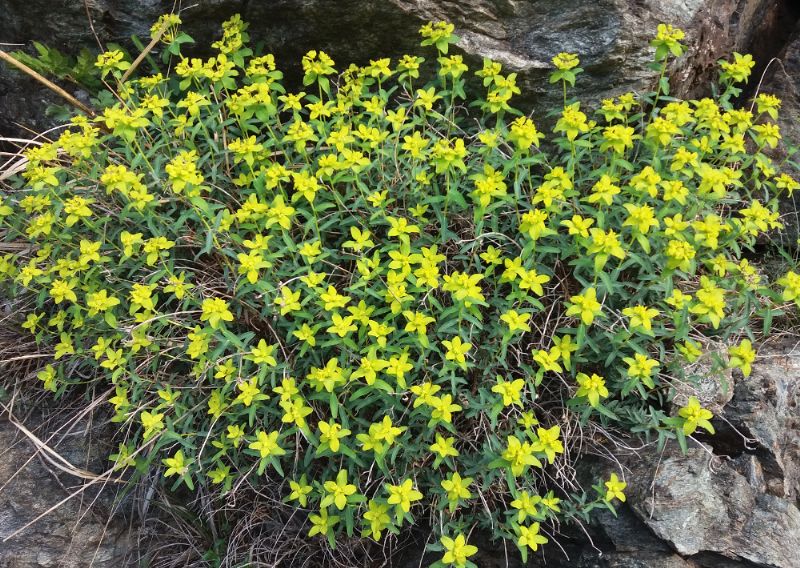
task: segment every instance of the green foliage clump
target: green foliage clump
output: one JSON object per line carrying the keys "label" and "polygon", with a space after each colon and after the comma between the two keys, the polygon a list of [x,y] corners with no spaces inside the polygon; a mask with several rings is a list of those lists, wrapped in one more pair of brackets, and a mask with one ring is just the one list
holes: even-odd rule
{"label": "green foliage clump", "polygon": [[[744,55],[723,63],[719,97],[684,102],[670,97],[668,81],[646,95],[622,94],[590,112],[567,94],[582,72],[576,54],[556,54],[552,79],[563,87],[564,103],[548,136],[509,103],[518,90],[515,76],[488,59],[477,73],[486,94],[466,96],[467,64],[447,48],[457,40],[449,23],[423,26],[423,45],[434,49],[436,76],[425,82],[419,55],[379,60],[338,73],[329,55],[313,50],[302,59],[305,92],[287,92],[272,55],[253,55],[245,25],[237,16],[224,24],[214,58],[180,58],[180,44],[190,41],[171,18],[163,55],[171,71],[121,82],[130,65],[120,51],[101,54],[96,63],[115,101],[96,118],[78,116],[58,139],[26,151],[27,167],[0,195],[3,242],[24,242],[19,252],[0,257],[3,292],[29,305],[23,326],[54,359],[37,376],[56,395],[83,384],[98,388],[129,435],[113,457],[119,469],[140,472],[159,466],[175,486],[209,486],[228,493],[242,480],[284,480],[282,496],[308,513],[309,536],[360,535],[377,541],[427,517],[439,535],[440,565],[473,566],[466,536],[477,526],[516,543],[523,556],[547,541],[555,521],[585,518],[591,510],[624,499],[625,482],[616,475],[588,490],[575,486],[571,475],[578,440],[591,446],[610,429],[685,443],[698,427],[713,431],[710,414],[694,397],[680,410],[670,404],[687,363],[702,357],[705,337],[743,338],[713,370],[735,365],[748,375],[755,355],[750,339],[790,302],[800,303],[800,276],[790,271],[773,283],[744,257],[759,236],[778,227],[777,198],[799,186],[762,151],[778,144],[778,98],[761,93],[750,108],[735,108],[730,102],[753,65]],[[653,43],[657,70],[683,52],[681,31],[662,24]]]}

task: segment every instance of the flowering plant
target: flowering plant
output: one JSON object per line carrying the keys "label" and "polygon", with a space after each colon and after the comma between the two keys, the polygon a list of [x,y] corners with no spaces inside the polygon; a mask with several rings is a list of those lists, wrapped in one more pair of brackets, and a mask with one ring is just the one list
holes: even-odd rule
{"label": "flowering plant", "polygon": [[[163,476],[191,489],[200,484],[231,493],[242,479],[280,478],[282,497],[308,513],[308,534],[335,542],[340,533],[378,540],[434,514],[442,565],[471,566],[476,549],[466,537],[476,525],[516,543],[524,557],[552,537],[557,519],[585,519],[591,510],[625,498],[618,474],[587,491],[571,483],[576,439],[591,426],[584,451],[612,428],[684,443],[697,427],[712,431],[711,414],[694,398],[681,410],[669,406],[686,363],[701,357],[706,336],[753,337],[790,303],[800,303],[800,276],[791,270],[772,282],[744,256],[760,236],[780,226],[776,199],[799,185],[762,151],[778,144],[778,98],[760,93],[749,108],[732,107],[730,94],[749,74],[753,61],[739,55],[723,65],[720,97],[685,102],[670,97],[666,80],[652,94],[621,93],[592,111],[567,96],[582,71],[577,54],[556,54],[553,81],[562,85],[565,100],[549,135],[509,103],[518,90],[516,76],[489,59],[478,72],[486,93],[467,97],[464,59],[447,48],[457,41],[452,25],[440,22],[422,27],[423,44],[433,50],[437,75],[424,83],[418,55],[338,71],[327,53],[312,50],[302,59],[304,92],[287,92],[273,56],[253,54],[244,21],[228,20],[209,60],[181,57],[177,17],[171,15],[163,56],[174,72],[121,80],[131,67],[121,52],[105,53],[96,62],[116,101],[94,118],[79,115],[58,139],[26,151],[27,167],[0,195],[3,240],[27,245],[0,258],[3,292],[26,302],[24,327],[53,358],[37,376],[56,395],[87,382],[107,389],[107,402],[128,435],[112,458],[121,471],[163,467]],[[662,76],[670,57],[682,54],[681,31],[661,25],[653,45]],[[756,353],[746,338],[715,369],[734,364],[747,375]]]}

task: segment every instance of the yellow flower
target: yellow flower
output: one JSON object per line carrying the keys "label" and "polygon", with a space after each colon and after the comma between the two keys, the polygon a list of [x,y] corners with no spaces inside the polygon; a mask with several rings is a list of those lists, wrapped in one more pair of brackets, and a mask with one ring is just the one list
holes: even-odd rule
{"label": "yellow flower", "polygon": [[665,146],[669,145],[675,135],[680,134],[680,128],[671,121],[661,116],[657,116],[647,125],[645,135],[647,140],[654,140],[658,145]]}
{"label": "yellow flower", "polygon": [[375,349],[371,349],[366,356],[362,356],[360,365],[351,375],[351,379],[355,380],[362,377],[368,385],[373,385],[377,378],[377,374],[388,366],[388,361],[378,358]]}
{"label": "yellow flower", "polygon": [[264,259],[261,252],[257,250],[252,250],[247,253],[238,253],[237,258],[239,262],[238,272],[242,275],[245,275],[249,283],[254,284],[258,281],[260,270],[271,266],[270,262]]}
{"label": "yellow flower", "polygon": [[348,483],[347,475],[347,470],[341,469],[338,473],[335,481],[325,481],[323,485],[326,493],[320,503],[320,507],[325,508],[332,504],[340,511],[347,505],[348,497],[354,494],[357,490],[356,486]]}
{"label": "yellow flower", "polygon": [[612,230],[607,231],[597,228],[592,228],[590,231],[591,237],[587,247],[588,254],[596,255],[595,262],[595,270],[601,270],[611,255],[621,260],[625,258],[626,254],[620,243],[618,234]]}
{"label": "yellow flower", "polygon": [[312,487],[307,484],[306,477],[304,473],[298,481],[290,480],[289,483],[291,492],[288,499],[297,501],[303,507],[307,507],[308,497],[312,490]]}
{"label": "yellow flower", "polygon": [[558,70],[569,70],[574,68],[579,65],[579,60],[577,55],[572,53],[562,52],[552,58],[552,62]]}
{"label": "yellow flower", "polygon": [[786,189],[789,195],[792,196],[794,190],[800,188],[800,184],[790,176],[784,173],[782,173],[774,179],[776,188],[781,189]]}
{"label": "yellow flower", "polygon": [[442,558],[442,564],[451,565],[457,568],[464,568],[467,564],[467,559],[477,553],[478,548],[472,545],[467,544],[466,539],[463,534],[458,534],[455,539],[446,536],[442,536],[440,541],[446,551]]}
{"label": "yellow flower", "polygon": [[423,153],[431,141],[427,138],[423,137],[420,132],[415,130],[410,136],[404,136],[401,148],[409,154],[413,159],[421,159],[424,155]]}
{"label": "yellow flower", "polygon": [[503,380],[498,376],[496,385],[492,387],[491,391],[502,396],[502,402],[504,407],[514,404],[522,406],[521,393],[525,385],[524,379],[519,379],[509,382]]}
{"label": "yellow flower", "polygon": [[322,509],[319,515],[310,515],[308,519],[312,522],[312,526],[307,536],[311,537],[317,534],[324,535],[328,535],[335,525],[339,522],[340,518],[337,516],[329,516],[327,510],[328,509]]}
{"label": "yellow flower", "polygon": [[685,419],[682,429],[684,434],[688,436],[694,432],[699,427],[703,428],[713,435],[715,430],[709,421],[713,416],[711,412],[701,407],[700,403],[696,397],[692,396],[686,405],[679,410],[678,415]]}
{"label": "yellow flower", "polygon": [[605,385],[605,381],[603,377],[593,373],[590,376],[584,373],[578,373],[576,378],[579,386],[575,396],[582,397],[586,397],[592,407],[596,407],[599,403],[600,398],[604,398],[608,396],[609,392]]}
{"label": "yellow flower", "polygon": [[316,340],[314,331],[309,325],[305,323],[301,325],[300,329],[293,331],[292,335],[298,338],[298,339],[307,343],[312,347],[316,345]]}
{"label": "yellow flower", "polygon": [[545,453],[548,460],[552,463],[557,453],[563,453],[563,445],[560,439],[560,427],[557,424],[549,429],[541,428],[537,428],[537,439],[532,446],[533,451]]}
{"label": "yellow flower", "polygon": [[555,349],[547,350],[540,349],[535,351],[533,354],[533,360],[545,371],[550,371],[559,373],[562,372],[562,367],[558,362],[560,355],[560,351]]}
{"label": "yellow flower", "polygon": [[529,290],[541,297],[544,293],[542,285],[550,281],[550,276],[542,274],[541,275],[534,269],[527,270],[523,269],[518,270],[519,280],[518,286],[522,290]]}
{"label": "yellow flower", "polygon": [[442,458],[446,458],[449,456],[457,457],[460,453],[453,446],[455,439],[454,437],[449,437],[445,438],[441,435],[437,433],[435,443],[430,446],[430,450]]}
{"label": "yellow flower", "polygon": [[578,350],[578,345],[572,342],[572,337],[569,335],[564,335],[559,338],[554,336],[552,339],[553,345],[551,349],[552,354],[564,362],[564,368],[570,371],[571,363],[571,354]]}
{"label": "yellow flower", "polygon": [[463,368],[466,368],[466,355],[471,348],[473,344],[462,342],[461,336],[457,336],[450,340],[442,340],[442,345],[446,348],[445,359],[456,363]]}
{"label": "yellow flower", "polygon": [[515,436],[508,436],[506,448],[501,456],[508,464],[514,477],[522,475],[525,470],[529,466],[541,468],[542,466],[541,462],[533,455],[535,450],[531,444],[527,442],[522,442]]}
{"label": "yellow flower", "polygon": [[666,180],[660,183],[663,190],[663,196],[665,201],[675,201],[682,205],[686,205],[686,199],[689,194],[689,189],[679,180]]}
{"label": "yellow flower", "polygon": [[652,328],[652,319],[659,315],[659,311],[653,308],[649,308],[641,305],[636,305],[636,306],[624,308],[621,313],[629,318],[631,329],[635,329],[640,328],[646,332],[651,332]]}
{"label": "yellow flower", "polygon": [[595,318],[601,314],[602,310],[601,304],[597,301],[595,288],[591,287],[585,290],[582,294],[571,296],[566,315],[571,316],[579,316],[582,322],[586,325],[591,325]]}
{"label": "yellow flower", "polygon": [[207,321],[213,330],[219,327],[220,322],[229,322],[234,320],[233,314],[229,310],[227,302],[220,298],[205,298],[202,303],[201,321]]}
{"label": "yellow flower", "polygon": [[477,203],[482,207],[487,207],[491,202],[492,198],[506,196],[507,185],[503,180],[503,175],[502,171],[498,171],[489,165],[485,165],[482,173],[471,175],[470,179],[474,180],[475,190],[470,194]]}
{"label": "yellow flower", "polygon": [[604,498],[606,501],[610,501],[616,498],[622,502],[626,502],[626,497],[623,491],[627,486],[627,483],[619,480],[616,473],[612,473],[608,481],[605,482],[606,494]]}
{"label": "yellow flower", "polygon": [[427,111],[431,111],[435,102],[441,98],[441,96],[437,95],[434,86],[427,89],[418,89],[416,92],[416,99],[413,106],[420,106]]}
{"label": "yellow flower", "polygon": [[621,191],[620,187],[614,184],[614,180],[606,174],[603,174],[600,179],[591,187],[591,194],[584,199],[589,203],[603,203],[607,206],[611,206],[614,196],[618,195]]}
{"label": "yellow flower", "polygon": [[692,295],[683,293],[680,289],[674,289],[672,293],[669,298],[665,299],[665,302],[675,308],[675,310],[682,310],[686,306],[687,306],[692,299]]}
{"label": "yellow flower", "polygon": [[[629,214],[625,221],[623,222],[623,226],[629,226],[639,233],[643,235],[647,234],[650,228],[659,227],[659,222],[655,217],[653,208],[647,205],[640,206],[628,203],[623,205]],[[665,199],[667,199],[665,192]]]}
{"label": "yellow flower", "polygon": [[453,403],[452,395],[446,394],[441,397],[431,396],[428,402],[429,406],[433,409],[431,413],[431,420],[429,424],[441,421],[448,423],[452,423],[452,413],[462,410],[461,406]]}
{"label": "yellow flower", "polygon": [[416,333],[419,335],[425,335],[427,330],[427,325],[434,322],[436,319],[420,312],[404,311],[402,315],[406,318],[407,322],[404,330],[412,333]]}
{"label": "yellow flower", "polygon": [[724,297],[724,290],[717,287],[707,276],[701,276],[701,287],[696,293],[696,303],[689,308],[691,313],[700,315],[702,319],[709,321],[716,330],[725,314],[724,309],[726,304]]}
{"label": "yellow flower", "polygon": [[389,494],[388,503],[391,505],[395,505],[397,509],[403,513],[408,513],[413,502],[421,500],[424,495],[419,491],[414,489],[412,479],[407,479],[399,485],[386,484],[386,488]]}
{"label": "yellow flower", "polygon": [[636,193],[641,194],[646,193],[655,199],[658,193],[658,185],[662,180],[659,174],[650,166],[646,166],[638,173],[631,178],[630,184]]}
{"label": "yellow flower", "polygon": [[125,359],[122,348],[115,351],[116,350],[108,349],[106,351],[106,359],[100,363],[100,367],[108,369],[112,371],[117,368],[121,366],[125,363]]}
{"label": "yellow flower", "polygon": [[484,274],[469,274],[461,272],[454,272],[443,277],[445,283],[442,288],[445,292],[450,292],[455,302],[463,302],[464,306],[468,308],[472,306],[474,302],[484,302],[485,298],[480,287],[479,282],[484,278]]}
{"label": "yellow flower", "polygon": [[302,59],[302,67],[305,74],[304,84],[309,84],[315,81],[319,77],[333,74],[337,71],[333,68],[334,62],[331,57],[322,51],[311,50],[304,55]]}
{"label": "yellow flower", "polygon": [[685,36],[684,32],[678,28],[674,28],[671,24],[660,23],[657,28],[657,35],[651,42],[651,46],[656,48],[655,61],[660,61],[664,59],[671,53],[673,56],[678,57],[683,53],[684,47],[680,42]]}
{"label": "yellow flower", "polygon": [[702,351],[696,342],[690,340],[686,340],[683,344],[676,345],[676,350],[682,354],[685,359],[689,362],[694,362],[702,355]]}
{"label": "yellow flower", "polygon": [[385,372],[389,377],[394,377],[399,387],[405,389],[406,387],[405,374],[413,369],[414,365],[408,361],[409,355],[407,351],[404,351],[401,355],[390,357]]}
{"label": "yellow flower", "polygon": [[652,379],[652,374],[654,369],[659,366],[659,362],[639,353],[635,353],[633,358],[624,356],[623,361],[629,366],[627,373],[632,378],[637,379],[650,388],[654,388],[654,383]]}
{"label": "yellow flower", "polygon": [[95,66],[101,69],[103,78],[109,72],[113,70],[124,71],[131,67],[131,63],[124,61],[124,53],[119,50],[112,50],[99,54],[96,59]]}
{"label": "yellow flower", "polygon": [[441,387],[430,382],[426,381],[419,385],[415,385],[410,388],[411,392],[417,397],[414,402],[413,408],[417,408],[424,404],[430,406],[433,399],[437,392],[441,391]]}
{"label": "yellow flower", "polygon": [[363,249],[375,246],[374,242],[371,238],[371,232],[367,229],[362,230],[355,226],[350,227],[351,240],[345,241],[342,245],[343,247],[352,249],[357,253],[362,251]]}
{"label": "yellow flower", "polygon": [[370,319],[368,322],[369,329],[368,334],[369,337],[374,337],[378,346],[381,347],[385,347],[387,342],[387,336],[393,332],[395,328],[386,324]]}
{"label": "yellow flower", "polygon": [[330,358],[324,367],[320,368],[312,367],[306,378],[316,389],[319,392],[324,389],[331,394],[337,386],[346,382],[345,370],[339,367],[338,360],[334,358]]}
{"label": "yellow flower", "polygon": [[165,427],[163,421],[164,415],[159,413],[151,413],[148,411],[143,411],[140,415],[140,420],[144,428],[143,440],[146,440]]}
{"label": "yellow flower", "polygon": [[527,322],[530,320],[530,314],[526,313],[521,314],[513,310],[509,310],[500,315],[500,320],[507,324],[510,332],[514,333],[515,331],[530,332],[531,329]]}
{"label": "yellow flower", "polygon": [[75,196],[64,201],[64,212],[68,215],[65,222],[68,228],[83,219],[91,217],[92,211],[88,206],[94,202],[94,200],[84,198],[80,196]]}
{"label": "yellow flower", "polygon": [[462,478],[459,473],[453,472],[450,477],[441,481],[442,488],[446,491],[451,511],[455,510],[458,503],[461,499],[468,499],[472,497],[471,493],[468,489],[473,480],[471,477]]}
{"label": "yellow flower", "polygon": [[733,83],[745,82],[750,75],[752,69],[755,65],[752,55],[733,52],[733,62],[723,61],[719,64],[722,71],[720,75],[720,80],[729,80]]}
{"label": "yellow flower", "polygon": [[268,345],[264,339],[260,339],[257,346],[253,348],[251,352],[245,358],[259,365],[266,365],[270,367],[276,366],[277,362],[274,356],[276,345]]}
{"label": "yellow flower", "polygon": [[142,237],[143,237],[142,233],[138,233],[132,234],[127,231],[122,231],[120,235],[120,241],[123,247],[123,254],[129,257],[133,255],[134,251],[134,247],[142,243],[143,241]]}
{"label": "yellow flower", "polygon": [[568,234],[578,236],[585,238],[589,238],[589,229],[594,222],[594,219],[588,218],[584,218],[579,215],[573,215],[572,219],[560,221],[562,225],[568,228]]}
{"label": "yellow flower", "polygon": [[239,383],[237,386],[241,393],[236,397],[236,402],[241,402],[244,406],[249,407],[254,400],[263,400],[269,398],[261,392],[258,386],[258,377],[253,377],[248,381]]}
{"label": "yellow flower", "polygon": [[537,551],[540,544],[544,544],[548,542],[547,538],[539,534],[540,526],[540,522],[535,522],[529,527],[519,526],[519,535],[517,539],[517,543],[520,548],[528,547],[533,551]]}
{"label": "yellow flower", "polygon": [[511,506],[518,511],[517,516],[517,523],[523,523],[528,516],[536,518],[535,517],[539,516],[539,511],[537,505],[541,503],[541,497],[537,495],[532,495],[523,490],[519,493],[519,497],[511,502]]}
{"label": "yellow flower", "polygon": [[328,311],[345,307],[351,300],[351,297],[339,294],[335,287],[329,284],[327,291],[320,294],[320,298],[323,302],[323,308]]}
{"label": "yellow flower", "polygon": [[748,377],[751,373],[751,364],[755,361],[756,353],[749,339],[743,339],[738,346],[729,347],[728,352],[730,359],[729,363],[731,367],[735,367],[740,369],[745,377]]}
{"label": "yellow flower", "polygon": [[327,328],[327,332],[333,334],[337,335],[341,338],[345,337],[350,333],[358,330],[357,326],[353,323],[354,319],[352,316],[343,317],[337,313],[334,313],[331,318],[332,324],[331,326]]}
{"label": "yellow flower", "polygon": [[279,404],[284,412],[281,422],[289,424],[294,423],[301,429],[306,429],[306,422],[305,417],[313,412],[312,408],[306,405],[302,397],[297,396],[290,400],[282,398]]}
{"label": "yellow flower", "polygon": [[164,474],[164,477],[169,477],[173,475],[183,476],[188,473],[189,465],[182,450],[178,450],[173,457],[163,459],[162,463],[168,467]]}
{"label": "yellow flower", "polygon": [[667,269],[673,269],[677,268],[685,272],[691,272],[692,262],[696,255],[696,249],[689,243],[682,240],[672,239],[667,244],[665,253],[667,258]]}
{"label": "yellow flower", "polygon": [[320,431],[320,444],[327,444],[331,451],[335,453],[339,451],[340,447],[340,440],[350,434],[350,430],[342,428],[341,425],[333,421],[329,422],[321,421],[317,424]]}
{"label": "yellow flower", "polygon": [[368,504],[368,509],[364,514],[364,520],[369,524],[362,532],[362,537],[370,536],[376,541],[380,540],[382,531],[389,527],[390,523],[390,518],[388,514],[389,508],[388,504],[371,499]]}
{"label": "yellow flower", "polygon": [[262,430],[257,433],[256,437],[256,441],[252,442],[248,445],[249,449],[257,451],[261,458],[267,458],[273,456],[279,456],[287,454],[285,450],[278,444],[279,431],[275,431],[268,433]]}
{"label": "yellow flower", "polygon": [[195,287],[193,284],[185,282],[186,276],[186,272],[181,272],[178,276],[172,275],[168,279],[169,284],[163,288],[165,292],[173,292],[176,298],[180,300],[183,299],[187,291]]}
{"label": "yellow flower", "polygon": [[190,197],[199,195],[199,190],[204,181],[203,177],[197,167],[198,157],[196,151],[191,151],[181,150],[165,167],[165,171],[168,175],[173,191],[179,195],[184,189],[191,188],[191,190],[187,190],[187,195]]}
{"label": "yellow flower", "polygon": [[532,145],[538,147],[543,136],[537,129],[534,123],[527,117],[523,116],[517,118],[511,123],[508,136],[509,141],[515,144],[516,148],[520,151],[528,151]]}
{"label": "yellow flower", "polygon": [[45,369],[37,373],[37,378],[43,382],[43,387],[47,390],[53,392],[57,392],[57,386],[56,381],[57,379],[56,372],[53,366],[48,364]]}
{"label": "yellow flower", "polygon": [[577,136],[581,133],[586,133],[589,129],[586,114],[580,111],[580,102],[576,102],[563,108],[561,117],[557,122],[553,132],[564,132],[566,136],[570,141],[574,141]]}
{"label": "yellow flower", "polygon": [[605,151],[611,149],[618,154],[623,154],[627,148],[632,148],[634,139],[639,137],[635,135],[634,128],[622,125],[612,125],[603,130],[603,141],[600,146],[601,151]]}
{"label": "yellow flower", "polygon": [[788,271],[787,273],[777,280],[777,284],[783,287],[782,298],[785,301],[793,301],[800,306],[800,275],[792,271]]}
{"label": "yellow flower", "polygon": [[280,314],[285,315],[301,309],[300,299],[301,295],[300,291],[293,292],[287,285],[280,288],[281,295],[275,298],[274,303],[280,307]]}
{"label": "yellow flower", "polygon": [[454,79],[459,77],[469,68],[463,62],[463,57],[460,55],[454,55],[450,56],[437,58],[440,65],[438,73],[441,76],[449,76]]}
{"label": "yellow flower", "polygon": [[300,392],[297,386],[295,379],[291,377],[285,377],[282,381],[280,386],[272,388],[274,392],[280,395],[282,401],[292,400]]}
{"label": "yellow flower", "polygon": [[56,304],[66,301],[77,302],[77,297],[73,289],[74,289],[77,284],[76,280],[65,281],[67,280],[58,279],[53,281],[50,291],[50,295]]}

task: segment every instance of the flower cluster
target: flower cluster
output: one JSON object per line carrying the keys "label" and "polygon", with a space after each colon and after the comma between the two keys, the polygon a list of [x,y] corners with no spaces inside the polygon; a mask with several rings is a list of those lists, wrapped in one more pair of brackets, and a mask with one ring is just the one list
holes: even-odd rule
{"label": "flower cluster", "polygon": [[[426,24],[422,44],[436,51],[436,73],[425,83],[419,55],[338,69],[329,54],[311,50],[302,60],[304,91],[288,92],[272,55],[253,55],[244,21],[228,20],[209,60],[181,58],[177,18],[163,18],[156,26],[176,77],[157,75],[128,80],[96,120],[78,116],[61,138],[26,151],[27,169],[0,193],[3,239],[28,243],[0,257],[0,280],[5,294],[25,300],[24,328],[54,356],[37,374],[44,388],[58,394],[89,380],[109,387],[108,409],[132,432],[113,457],[118,468],[160,468],[174,484],[233,491],[242,476],[288,479],[283,498],[306,512],[309,536],[360,535],[377,541],[436,511],[442,565],[469,567],[476,550],[465,537],[476,524],[516,543],[523,556],[546,543],[558,519],[584,518],[593,509],[624,500],[625,483],[615,474],[591,490],[576,489],[560,477],[573,434],[590,420],[684,443],[699,428],[712,432],[711,415],[694,397],[681,409],[668,406],[684,364],[701,356],[705,335],[735,336],[727,363],[748,375],[756,355],[750,337],[790,303],[800,304],[800,275],[790,270],[772,282],[743,255],[780,224],[776,199],[799,185],[762,151],[779,143],[778,98],[759,94],[754,111],[731,106],[728,94],[753,66],[743,55],[723,64],[721,97],[656,104],[669,85],[641,97],[628,92],[602,102],[597,110],[566,97],[582,71],[577,54],[556,53],[551,81],[562,86],[565,102],[549,132],[511,106],[517,77],[489,59],[478,72],[486,93],[466,96],[467,64],[447,49],[457,41],[450,23]],[[661,25],[653,45],[659,65],[682,53],[682,31]],[[98,58],[102,73],[120,79],[129,66],[119,51]]]}

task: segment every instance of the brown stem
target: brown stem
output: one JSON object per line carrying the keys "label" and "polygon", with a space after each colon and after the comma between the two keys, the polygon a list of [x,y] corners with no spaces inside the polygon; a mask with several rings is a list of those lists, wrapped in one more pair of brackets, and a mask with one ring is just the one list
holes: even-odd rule
{"label": "brown stem", "polygon": [[0,49],[0,59],[16,67],[68,101],[71,104],[91,116],[95,116],[95,111],[82,103],[73,96],[57,85],[47,79],[37,72],[4,51]]}

